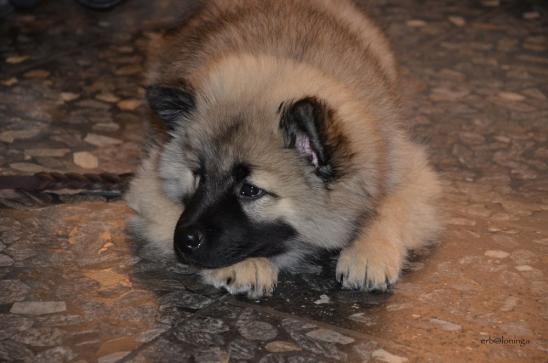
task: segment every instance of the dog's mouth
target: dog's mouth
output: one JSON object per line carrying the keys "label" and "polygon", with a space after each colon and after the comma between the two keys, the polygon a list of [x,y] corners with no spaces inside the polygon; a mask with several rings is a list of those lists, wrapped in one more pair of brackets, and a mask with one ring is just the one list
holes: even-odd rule
{"label": "dog's mouth", "polygon": [[203,249],[197,253],[188,254],[183,250],[174,245],[175,254],[177,259],[180,263],[201,269],[216,269],[230,266],[249,258],[258,257],[271,257],[279,255],[284,250],[274,250],[266,245],[258,244],[238,244],[234,243],[231,247],[215,250]]}
{"label": "dog's mouth", "polygon": [[227,259],[228,256],[223,256],[223,259],[209,258],[203,258],[198,259],[188,255],[183,252],[176,247],[175,248],[175,254],[177,259],[180,263],[202,269],[214,269],[226,267],[232,265],[241,261],[249,256],[244,256],[238,257],[234,256]]}
{"label": "dog's mouth", "polygon": [[188,265],[199,267],[195,263],[191,258],[187,256],[175,247],[175,249],[174,247],[176,257],[178,261],[178,262]]}

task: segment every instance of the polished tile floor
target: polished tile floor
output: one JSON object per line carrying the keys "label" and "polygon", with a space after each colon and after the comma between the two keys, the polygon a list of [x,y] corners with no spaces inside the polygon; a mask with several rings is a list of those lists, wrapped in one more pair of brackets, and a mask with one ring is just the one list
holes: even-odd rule
{"label": "polished tile floor", "polygon": [[[544,362],[548,361],[548,10],[542,1],[514,1],[386,0],[369,2],[370,8],[393,41],[403,69],[403,85],[410,128],[415,137],[430,145],[433,164],[443,174],[448,226],[438,246],[413,256],[403,277],[390,294],[368,294],[341,290],[333,278],[333,258],[326,257],[326,268],[294,276],[284,276],[273,297],[255,302],[201,285],[191,268],[149,258],[123,233],[128,210],[123,202],[96,196],[46,198],[3,191],[0,195],[0,328],[0,361],[73,362],[247,362]],[[188,1],[162,0],[128,0],[108,13],[82,9],[72,0],[45,1],[31,12],[13,14],[0,20],[0,175],[26,175],[41,171],[126,173],[135,170],[146,130],[142,82],[146,44],[183,13]]]}

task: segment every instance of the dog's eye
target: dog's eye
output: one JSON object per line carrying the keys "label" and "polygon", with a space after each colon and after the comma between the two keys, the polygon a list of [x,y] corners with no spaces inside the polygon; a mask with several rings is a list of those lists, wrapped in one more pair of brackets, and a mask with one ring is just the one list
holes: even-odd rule
{"label": "dog's eye", "polygon": [[240,197],[245,198],[253,199],[257,199],[261,197],[265,194],[264,190],[251,184],[245,183],[244,183],[241,188],[239,193]]}

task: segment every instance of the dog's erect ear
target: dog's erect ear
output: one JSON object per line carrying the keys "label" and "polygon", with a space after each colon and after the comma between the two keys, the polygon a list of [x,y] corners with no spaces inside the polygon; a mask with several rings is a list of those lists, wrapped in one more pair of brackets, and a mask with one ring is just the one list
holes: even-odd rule
{"label": "dog's erect ear", "polygon": [[187,87],[181,87],[158,85],[154,85],[146,87],[146,97],[151,109],[153,110],[166,125],[168,129],[173,130],[175,127],[177,122],[181,117],[194,109],[195,105],[195,100],[192,91]]}
{"label": "dog's erect ear", "polygon": [[326,181],[331,180],[337,176],[338,163],[336,159],[339,152],[335,149],[340,146],[341,136],[336,132],[336,128],[333,124],[333,112],[321,101],[313,97],[307,97],[297,101],[282,105],[280,125],[286,147],[296,149],[298,153],[306,157],[311,164],[316,168],[316,174]]}

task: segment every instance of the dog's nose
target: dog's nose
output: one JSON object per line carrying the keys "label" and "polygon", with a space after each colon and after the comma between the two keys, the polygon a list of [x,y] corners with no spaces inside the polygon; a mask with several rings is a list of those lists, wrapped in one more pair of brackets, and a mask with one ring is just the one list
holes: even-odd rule
{"label": "dog's nose", "polygon": [[203,235],[200,231],[196,230],[192,230],[183,234],[183,242],[185,246],[186,247],[192,250],[199,248],[202,243],[203,239]]}
{"label": "dog's nose", "polygon": [[204,236],[202,232],[195,228],[188,228],[176,234],[175,243],[177,248],[182,249],[182,252],[191,253],[195,250],[199,248],[202,244],[204,240]]}

